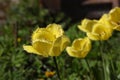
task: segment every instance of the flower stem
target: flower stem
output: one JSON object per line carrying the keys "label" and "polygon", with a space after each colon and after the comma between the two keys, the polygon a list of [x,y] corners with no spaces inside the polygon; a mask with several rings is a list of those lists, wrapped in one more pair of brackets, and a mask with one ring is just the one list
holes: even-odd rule
{"label": "flower stem", "polygon": [[[105,55],[103,55],[103,43],[104,42],[100,41],[100,53],[102,61],[102,65],[104,74],[104,79],[106,80],[110,80],[109,68],[109,64],[107,58],[108,57]],[[106,56],[106,60],[104,57]]]}
{"label": "flower stem", "polygon": [[93,72],[90,67],[89,63],[87,59],[85,59],[87,65],[89,70],[90,80],[94,80],[94,78],[92,74],[93,74]]}
{"label": "flower stem", "polygon": [[59,79],[60,80],[61,80],[58,67],[57,61],[55,55],[53,58],[55,65],[57,73],[57,75]]}
{"label": "flower stem", "polygon": [[101,40],[100,42],[100,53],[102,61],[102,66],[104,74],[104,79],[106,80],[106,76],[105,65],[103,54],[103,44]]}

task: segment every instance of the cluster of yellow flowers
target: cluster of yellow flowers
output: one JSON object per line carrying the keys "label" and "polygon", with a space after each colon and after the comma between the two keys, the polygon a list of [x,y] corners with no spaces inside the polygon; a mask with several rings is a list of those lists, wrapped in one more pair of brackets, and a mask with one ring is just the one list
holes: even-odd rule
{"label": "cluster of yellow flowers", "polygon": [[25,50],[30,53],[33,53],[44,56],[44,57],[53,56],[59,56],[62,51],[66,48],[66,50],[70,56],[74,57],[83,58],[86,56],[91,49],[91,40],[107,40],[112,36],[112,32],[115,30],[116,30],[120,31],[120,8],[118,7],[117,7],[113,9],[107,14],[105,14],[98,20],[94,20],[86,19],[82,20],[81,25],[78,25],[78,28],[83,31],[86,32],[87,37],[83,38],[75,39],[72,44],[72,46],[68,47],[67,47],[70,42],[69,38],[68,37],[64,35],[64,32],[61,26],[62,25],[54,24],[50,24],[45,28],[38,28],[33,32],[32,37],[32,45],[25,45],[23,46],[24,50]]}
{"label": "cluster of yellow flowers", "polygon": [[103,16],[98,20],[83,19],[80,26],[79,24],[78,27],[78,28],[84,32],[86,32],[87,37],[83,38],[84,39],[80,38],[73,41],[72,47],[67,47],[67,49],[66,49],[69,55],[75,57],[84,58],[88,53],[91,49],[91,40],[107,40],[112,36],[112,32],[115,30],[116,30],[120,31],[120,8],[118,7],[117,7],[113,9],[107,14],[103,14]]}

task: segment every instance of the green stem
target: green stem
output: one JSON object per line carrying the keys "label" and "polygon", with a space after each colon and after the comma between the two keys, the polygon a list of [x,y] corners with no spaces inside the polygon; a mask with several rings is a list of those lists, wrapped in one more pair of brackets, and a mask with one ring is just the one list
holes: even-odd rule
{"label": "green stem", "polygon": [[114,74],[115,69],[114,66],[112,58],[110,61],[112,70]]}
{"label": "green stem", "polygon": [[106,76],[105,65],[103,54],[103,45],[101,40],[100,42],[100,53],[102,61],[102,65],[104,74],[104,79],[106,80]]}
{"label": "green stem", "polygon": [[[113,59],[113,55],[112,57],[113,53],[111,50],[108,50],[108,51],[110,58],[109,57],[110,66],[112,70],[110,71],[111,73],[110,72],[111,75],[115,75],[115,69]],[[109,42],[107,40],[107,44],[111,46]],[[114,76],[114,77],[115,77],[116,76]],[[112,78],[113,78],[113,77],[112,76]]]}
{"label": "green stem", "polygon": [[90,66],[87,59],[85,59],[86,62],[90,73],[90,70],[91,72]]}
{"label": "green stem", "polygon": [[55,65],[57,73],[57,75],[59,79],[60,80],[61,80],[59,72],[58,66],[57,62],[56,57],[53,57],[53,58]]}
{"label": "green stem", "polygon": [[110,61],[110,65],[112,70],[110,71],[112,72],[111,75],[115,75],[115,68],[113,63],[113,59],[112,55],[113,55],[110,51],[111,56]]}
{"label": "green stem", "polygon": [[107,55],[105,60],[104,56],[106,55],[103,55],[103,44],[101,40],[100,42],[100,53],[102,61],[102,65],[104,73],[104,79],[106,80],[110,80],[109,74],[108,70],[109,72],[109,64],[107,60]]}

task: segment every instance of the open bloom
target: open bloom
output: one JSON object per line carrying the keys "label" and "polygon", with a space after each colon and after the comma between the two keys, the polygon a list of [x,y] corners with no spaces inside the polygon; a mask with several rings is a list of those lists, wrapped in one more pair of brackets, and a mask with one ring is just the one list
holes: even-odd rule
{"label": "open bloom", "polygon": [[113,30],[113,26],[109,21],[107,15],[108,14],[104,14],[97,23],[93,25],[92,31],[89,33],[87,33],[87,36],[92,40],[108,40],[112,35]]}
{"label": "open bloom", "polygon": [[86,57],[88,53],[91,49],[91,42],[89,38],[87,36],[86,38],[82,38],[76,39],[74,40],[71,47],[67,47],[66,50],[69,55],[73,57],[82,58]]}
{"label": "open bloom", "polygon": [[53,56],[59,56],[60,54],[66,47],[69,43],[70,42],[69,38],[64,35],[64,31],[62,29],[61,25],[55,24],[50,24],[45,28],[38,28],[33,32],[32,37],[32,45],[25,45],[23,46],[24,50],[25,50],[29,53],[33,53],[44,56],[44,57]]}
{"label": "open bloom", "polygon": [[112,9],[109,13],[109,18],[112,23],[115,27],[115,31],[116,30],[120,31],[120,8],[118,7],[116,7]]}
{"label": "open bloom", "polygon": [[87,24],[83,25],[83,22],[81,26],[78,26],[79,29],[85,32],[86,32],[87,36],[92,40],[105,40],[109,39],[112,35],[113,30],[113,26],[108,19],[107,14],[105,14],[99,19],[101,20],[85,20],[84,24],[85,23]]}

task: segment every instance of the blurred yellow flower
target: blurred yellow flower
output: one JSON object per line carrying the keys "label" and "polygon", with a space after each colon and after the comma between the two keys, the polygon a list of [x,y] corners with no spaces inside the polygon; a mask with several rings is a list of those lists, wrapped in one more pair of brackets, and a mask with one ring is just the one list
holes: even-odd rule
{"label": "blurred yellow flower", "polygon": [[108,16],[109,15],[105,14],[99,19],[101,20],[94,20],[84,19],[81,24],[83,25],[77,27],[79,28],[79,29],[85,32],[86,32],[86,33],[89,39],[90,38],[92,40],[105,40],[109,39],[112,35],[113,29],[114,27],[111,23],[108,18]]}
{"label": "blurred yellow flower", "polygon": [[40,78],[42,79],[36,79],[39,80],[46,80],[44,79]]}
{"label": "blurred yellow flower", "polygon": [[19,38],[21,37],[17,38],[17,42],[21,42],[21,38]]}
{"label": "blurred yellow flower", "polygon": [[79,24],[78,27],[78,28],[83,31],[86,32],[91,32],[93,27],[93,25],[97,23],[97,20],[84,19],[83,19],[80,26]]}
{"label": "blurred yellow flower", "polygon": [[93,26],[95,27],[93,28],[91,33],[87,33],[87,36],[92,40],[107,40],[111,37],[112,33],[113,32],[110,32],[109,28],[106,27],[102,24],[99,23]]}
{"label": "blurred yellow flower", "polygon": [[55,71],[46,71],[45,74],[46,77],[51,77],[55,75]]}
{"label": "blurred yellow flower", "polygon": [[32,37],[32,45],[25,45],[23,46],[24,50],[25,50],[30,53],[33,53],[44,56],[44,57],[53,56],[59,56],[60,54],[66,47],[70,42],[69,38],[64,35],[64,32],[61,26],[62,25],[54,24],[50,24],[45,28],[37,28],[33,33],[31,39]]}
{"label": "blurred yellow flower", "polygon": [[112,9],[109,13],[109,18],[112,23],[115,27],[116,30],[120,31],[120,8],[118,7],[116,7]]}
{"label": "blurred yellow flower", "polygon": [[73,57],[81,58],[85,58],[90,50],[91,50],[91,42],[89,38],[87,37],[83,38],[76,39],[74,40],[71,47],[67,47],[66,50],[69,55]]}
{"label": "blurred yellow flower", "polygon": [[113,26],[109,21],[107,18],[108,18],[107,15],[108,14],[104,14],[97,23],[93,25],[92,31],[89,33],[87,33],[87,36],[92,40],[108,40],[112,35],[113,30]]}
{"label": "blurred yellow flower", "polygon": [[107,25],[105,26],[109,26],[110,29],[114,29],[114,26],[109,19],[109,14],[103,14],[99,21],[97,22]]}

